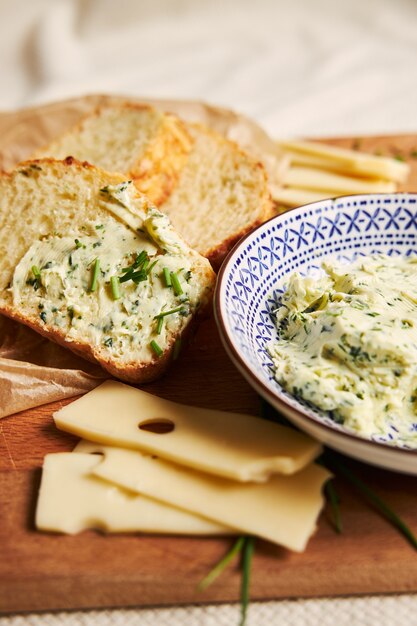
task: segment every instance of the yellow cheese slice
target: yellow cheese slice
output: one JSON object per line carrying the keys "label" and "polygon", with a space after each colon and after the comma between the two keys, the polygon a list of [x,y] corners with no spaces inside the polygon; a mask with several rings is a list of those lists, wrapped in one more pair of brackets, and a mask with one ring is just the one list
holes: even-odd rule
{"label": "yellow cheese slice", "polygon": [[[207,472],[241,481],[264,481],[273,473],[292,474],[304,467],[321,453],[320,444],[304,434],[269,421],[250,416],[187,406],[165,400],[115,381],[107,381],[102,385],[54,414],[54,419],[58,428],[100,443],[149,451],[169,460]],[[151,432],[159,429],[165,432]]]}
{"label": "yellow cheese slice", "polygon": [[298,166],[292,166],[287,171],[282,182],[285,185],[290,187],[317,190],[329,190],[337,195],[349,194],[389,192],[394,192],[396,189],[396,184],[390,181],[350,177],[313,168]]}
{"label": "yellow cheese slice", "polygon": [[93,469],[94,475],[136,492],[147,495],[166,503],[194,513],[243,532],[261,537],[295,551],[303,551],[316,526],[316,521],[323,505],[322,488],[324,483],[331,475],[322,466],[312,465],[290,476],[274,476],[266,483],[242,483],[194,471],[142,452],[104,446],[83,441],[75,449],[85,452],[101,452],[105,456]]}
{"label": "yellow cheese slice", "polygon": [[271,193],[273,200],[277,203],[283,204],[290,207],[295,207],[326,199],[332,198],[338,195],[329,190],[322,190],[318,191],[314,190],[288,187],[280,187],[276,185],[271,185]]}
{"label": "yellow cheese slice", "polygon": [[97,455],[82,453],[56,453],[45,456],[41,484],[36,513],[36,525],[38,529],[73,534],[91,528],[103,530],[107,532],[137,532],[196,535],[223,535],[235,532],[217,523],[138,494],[126,490],[90,474],[101,460]]}
{"label": "yellow cheese slice", "polygon": [[276,142],[278,146],[281,150],[311,155],[332,161],[336,161],[343,167],[345,172],[355,175],[359,175],[373,177],[403,183],[408,177],[410,170],[410,166],[393,158],[374,155],[370,154],[314,142],[281,140]]}

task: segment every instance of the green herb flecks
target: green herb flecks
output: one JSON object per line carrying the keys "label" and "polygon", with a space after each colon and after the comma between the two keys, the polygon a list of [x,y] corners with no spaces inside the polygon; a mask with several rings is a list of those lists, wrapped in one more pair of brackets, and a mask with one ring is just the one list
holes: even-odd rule
{"label": "green herb flecks", "polygon": [[164,318],[173,314],[178,313],[183,316],[189,315],[190,311],[189,307],[185,305],[179,305],[173,309],[166,311],[161,311],[158,315],[154,316],[157,321],[157,334],[161,334],[160,333],[162,329],[163,323]]}
{"label": "green herb flecks", "polygon": [[155,340],[153,340],[150,342],[150,346],[153,351],[158,357],[162,356],[163,352],[162,348],[161,348]]}
{"label": "green herb flecks", "polygon": [[160,334],[162,330],[164,319],[162,316],[158,316],[156,317],[157,321],[157,328],[156,330],[157,334]]}
{"label": "green herb flecks", "polygon": [[169,269],[166,267],[164,267],[163,270],[163,276],[165,287],[171,287],[172,285],[171,277]]}
{"label": "green herb flecks", "polygon": [[226,554],[200,582],[197,587],[199,591],[202,591],[212,584],[225,569],[234,558],[242,549],[246,540],[244,536],[238,538],[231,548]]}
{"label": "green herb flecks", "polygon": [[34,287],[35,291],[39,289],[42,283],[41,282],[41,274],[39,269],[38,266],[34,265],[31,267],[31,271],[34,277],[34,278],[28,281],[28,284],[32,285]]}
{"label": "green herb flecks", "polygon": [[120,290],[119,285],[120,287],[120,281],[118,276],[112,276],[110,279],[110,283],[111,287],[113,300],[117,300],[121,298]]}
{"label": "green herb flecks", "polygon": [[147,252],[143,250],[136,257],[135,261],[129,266],[121,269],[123,276],[120,277],[120,283],[126,282],[132,280],[136,284],[148,280],[149,273],[154,266],[156,262],[155,260],[149,268],[150,257]]}
{"label": "green herb flecks", "polygon": [[103,344],[107,347],[112,347],[113,345],[113,340],[110,336],[103,341]]}
{"label": "green herb flecks", "polygon": [[175,272],[171,272],[171,279],[172,285],[174,292],[175,295],[178,296],[183,294],[183,290],[179,280],[178,276]]}
{"label": "green herb flecks", "polygon": [[201,581],[197,587],[199,591],[203,591],[216,580],[239,553],[242,553],[241,568],[242,577],[241,582],[241,615],[240,626],[245,626],[249,601],[250,577],[252,560],[254,549],[255,541],[254,537],[242,537],[237,539],[231,548],[226,554]]}
{"label": "green herb flecks", "polygon": [[332,454],[327,453],[325,457],[330,458],[330,465],[342,476],[382,515],[404,536],[414,549],[417,550],[417,538],[411,530],[401,518],[370,488],[361,480],[346,466]]}
{"label": "green herb flecks", "polygon": [[252,560],[255,543],[255,537],[246,537],[243,548],[242,559],[242,571],[241,594],[241,615],[240,626],[245,626],[250,596],[249,592],[250,590],[250,580]]}
{"label": "green herb flecks", "polygon": [[90,285],[89,290],[90,292],[94,292],[96,290],[98,282],[98,278],[100,269],[100,259],[96,258],[93,265],[92,276]]}

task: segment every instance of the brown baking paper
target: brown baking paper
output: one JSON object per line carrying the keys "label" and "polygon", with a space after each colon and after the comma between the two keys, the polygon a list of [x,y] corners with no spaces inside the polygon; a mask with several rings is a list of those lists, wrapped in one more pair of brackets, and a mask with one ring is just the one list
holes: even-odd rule
{"label": "brown baking paper", "polygon": [[[47,144],[57,135],[69,129],[84,116],[103,104],[131,101],[148,103],[165,111],[173,112],[188,121],[205,124],[243,147],[263,162],[272,181],[279,177],[281,163],[274,143],[259,126],[247,118],[228,110],[210,106],[203,103],[162,100],[141,100],[119,96],[92,95],[14,112],[0,113],[0,168],[7,171],[23,160],[31,157],[35,150]],[[0,418],[36,406],[87,392],[96,386],[109,375],[98,366],[94,365],[44,338],[24,326],[0,316]]]}

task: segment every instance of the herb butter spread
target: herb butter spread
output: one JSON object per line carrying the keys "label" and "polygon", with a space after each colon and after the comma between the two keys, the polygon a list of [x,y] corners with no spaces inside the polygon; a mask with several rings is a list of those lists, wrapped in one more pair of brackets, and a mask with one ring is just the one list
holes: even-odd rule
{"label": "herb butter spread", "polygon": [[287,391],[326,412],[337,422],[365,437],[382,437],[387,441],[417,448],[417,258],[376,256],[362,257],[349,266],[332,263],[323,263],[324,275],[318,279],[293,274],[276,312],[279,340],[270,350],[274,363],[276,379]]}
{"label": "herb butter spread", "polygon": [[69,235],[54,234],[32,243],[16,267],[11,285],[14,307],[29,306],[44,324],[63,332],[67,341],[77,341],[79,337],[87,338],[90,343],[111,353],[112,358],[127,359],[134,353],[135,358],[145,362],[161,355],[172,337],[182,330],[205,296],[194,267],[196,259],[175,232],[166,216],[153,208],[142,216],[130,206],[126,190],[129,183],[101,189],[101,205],[108,210],[108,216],[98,222],[86,221],[82,228]]}

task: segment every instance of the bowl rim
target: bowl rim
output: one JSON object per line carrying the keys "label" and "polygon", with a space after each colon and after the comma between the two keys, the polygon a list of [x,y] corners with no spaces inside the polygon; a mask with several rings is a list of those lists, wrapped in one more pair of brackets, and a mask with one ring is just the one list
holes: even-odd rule
{"label": "bowl rim", "polygon": [[215,289],[213,302],[214,316],[222,343],[229,357],[240,372],[244,377],[258,393],[269,401],[271,405],[281,410],[281,406],[296,413],[298,418],[311,421],[324,433],[331,433],[342,438],[346,441],[363,448],[371,446],[375,449],[382,450],[388,454],[417,456],[417,449],[408,449],[362,437],[348,431],[335,429],[323,423],[315,415],[308,415],[271,391],[267,385],[252,371],[235,347],[229,336],[222,311],[221,298],[226,274],[234,257],[248,239],[272,222],[278,222],[290,213],[301,213],[307,208],[334,203],[341,200],[367,198],[409,196],[417,199],[417,192],[404,192],[395,192],[359,194],[352,194],[325,199],[290,208],[284,212],[274,216],[256,227],[241,238],[228,253],[218,273]]}

